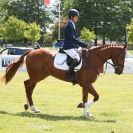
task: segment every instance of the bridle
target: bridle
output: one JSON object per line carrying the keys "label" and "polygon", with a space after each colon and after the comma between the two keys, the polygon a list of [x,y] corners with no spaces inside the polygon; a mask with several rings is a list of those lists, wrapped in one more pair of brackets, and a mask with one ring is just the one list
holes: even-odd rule
{"label": "bridle", "polygon": [[[125,56],[123,56],[122,51],[119,52],[119,54],[118,54],[115,62],[116,62],[116,64],[112,64],[110,63],[110,65],[112,65],[116,69],[116,68],[124,68],[124,65],[119,64],[119,60],[121,57],[123,59],[125,58]],[[117,65],[116,65],[117,64]]]}
{"label": "bridle", "polygon": [[121,52],[120,52],[117,57],[116,59],[117,60],[113,62],[117,62],[115,63],[117,64],[111,63],[108,61],[104,61],[106,60],[102,58],[99,54],[94,54],[94,53],[92,54],[98,57],[98,58],[104,62],[106,62],[106,64],[104,74],[106,73],[107,66],[108,64],[112,66],[113,66],[114,69],[120,68],[123,69],[124,67],[125,66],[118,63],[119,62],[119,58],[126,58],[121,55],[123,53]]}
{"label": "bridle", "polygon": [[[115,70],[116,68],[124,68],[124,65],[121,65],[118,63],[118,60],[120,58],[120,54],[119,54],[118,58],[115,59],[117,60],[116,62],[117,62],[115,65],[114,63],[111,63],[109,61],[106,61],[106,64],[109,64],[114,67]],[[117,64],[117,65],[116,65]]]}

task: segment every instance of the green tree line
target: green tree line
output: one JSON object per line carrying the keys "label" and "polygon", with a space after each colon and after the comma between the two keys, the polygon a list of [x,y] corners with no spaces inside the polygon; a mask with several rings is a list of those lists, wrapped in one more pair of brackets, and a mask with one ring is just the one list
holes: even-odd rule
{"label": "green tree line", "polygon": [[63,8],[64,14],[66,13],[66,9],[72,8],[76,8],[80,13],[80,31],[84,27],[91,30],[92,32],[93,30],[96,36],[95,42],[97,45],[97,36],[103,39],[103,44],[105,43],[105,39],[107,38],[113,41],[124,42],[126,41],[126,28],[129,23],[130,23],[131,19],[133,16],[133,1],[131,0],[81,0],[83,1],[75,0],[62,0],[66,3]]}
{"label": "green tree line", "polygon": [[[77,27],[78,27],[78,33],[80,37],[86,41],[91,40],[92,40],[92,35],[95,40],[95,44],[97,44],[97,39],[99,38],[103,40],[103,44],[105,44],[105,40],[108,39],[112,41],[125,42],[126,40],[126,28],[130,26],[130,28],[127,28],[129,30],[129,38],[132,38],[131,33],[132,32],[130,23],[133,16],[133,1],[131,0],[79,0],[61,0],[61,14],[62,18],[61,23],[61,36],[63,39],[63,27],[67,18],[67,14],[69,9],[71,8],[75,8],[79,11],[80,15],[80,20]],[[50,8],[46,6],[43,2],[43,0],[0,0],[0,33],[1,37],[4,37],[4,39],[16,41],[17,40],[22,40],[25,38],[30,41],[33,42],[39,40],[43,42],[44,40],[48,40],[48,42],[52,41],[57,39],[58,33],[58,21],[56,21],[58,17],[58,0],[56,0],[54,5]],[[22,25],[19,27],[19,23],[18,25],[14,23],[16,25],[14,26],[10,26],[9,21],[11,16],[13,16],[18,19],[21,23]],[[53,23],[53,25],[50,30],[52,31],[48,34],[47,32],[48,27],[49,29],[49,24],[50,24]],[[22,27],[21,31],[14,30],[16,29],[15,28]],[[35,24],[37,28],[37,30],[33,31]],[[6,31],[8,31],[11,35],[7,35]],[[12,31],[10,27],[14,27]],[[23,25],[28,25],[28,29],[26,26]],[[16,20],[17,24],[19,22]],[[10,31],[14,32],[13,34]],[[87,35],[89,35],[89,39]],[[13,36],[14,33],[15,36]]]}

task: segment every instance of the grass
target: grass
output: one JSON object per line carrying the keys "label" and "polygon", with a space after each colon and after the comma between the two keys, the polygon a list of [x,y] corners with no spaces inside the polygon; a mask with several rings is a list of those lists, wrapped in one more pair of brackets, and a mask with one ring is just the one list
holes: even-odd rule
{"label": "grass", "polygon": [[[23,80],[27,79],[27,74],[23,72],[18,72],[14,79],[7,85],[1,85],[0,90],[0,133],[45,133],[43,132],[52,133],[110,133],[114,131],[114,133],[133,133],[133,92],[132,88],[133,84],[133,74],[124,74],[120,76],[113,74],[107,74],[99,78],[94,85],[100,96],[100,100],[91,107],[90,112],[95,116],[95,120],[87,120],[82,117],[81,109],[75,108],[81,101],[81,88],[77,85],[73,86],[69,83],[64,82],[56,79],[52,77],[50,77],[43,81],[39,83],[34,91],[33,98],[35,104],[37,108],[41,109],[41,114],[35,114],[30,112],[25,112],[23,108],[25,101],[25,93],[23,84]],[[89,100],[93,97],[89,96]],[[0,77],[2,74],[0,72]]]}
{"label": "grass", "polygon": [[133,56],[133,50],[129,50],[129,51]]}

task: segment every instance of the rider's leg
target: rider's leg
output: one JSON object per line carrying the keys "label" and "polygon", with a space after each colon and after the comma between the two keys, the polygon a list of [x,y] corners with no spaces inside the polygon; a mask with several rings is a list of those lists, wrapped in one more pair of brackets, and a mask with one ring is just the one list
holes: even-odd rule
{"label": "rider's leg", "polygon": [[74,68],[79,61],[80,59],[79,55],[75,49],[71,49],[67,50],[64,50],[73,60],[69,68],[67,75],[68,80],[73,81],[75,81],[75,77]]}
{"label": "rider's leg", "polygon": [[74,81],[75,79],[74,67],[75,67],[78,62],[78,61],[75,57],[75,60],[74,58],[70,66],[69,65],[69,69],[67,73],[67,76],[70,81]]}

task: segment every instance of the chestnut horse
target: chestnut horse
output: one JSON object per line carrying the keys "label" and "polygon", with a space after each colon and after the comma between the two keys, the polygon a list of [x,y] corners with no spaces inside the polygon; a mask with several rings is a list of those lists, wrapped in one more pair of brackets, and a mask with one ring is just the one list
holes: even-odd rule
{"label": "chestnut horse", "polygon": [[[76,78],[77,84],[79,84],[82,88],[82,99],[83,103],[81,103],[77,106],[80,108],[83,108],[83,116],[85,117],[89,117],[88,108],[99,99],[99,95],[96,91],[92,85],[93,82],[95,82],[99,74],[99,70],[108,59],[112,60],[115,71],[115,73],[119,75],[122,74],[124,66],[126,49],[127,45],[122,46],[114,45],[102,45],[104,46],[99,46],[95,48],[91,49],[83,49],[82,52],[82,56],[83,64],[80,70],[76,72]],[[37,83],[38,82],[46,78],[50,75],[62,80],[69,82],[67,78],[66,77],[66,72],[68,71],[56,69],[53,64],[54,58],[54,54],[48,50],[44,49],[37,49],[39,50],[34,50],[26,52],[25,54],[20,57],[18,61],[15,62],[10,64],[6,69],[5,75],[3,77],[5,83],[8,83],[13,77],[17,71],[19,67],[23,64],[25,55],[26,57],[26,67],[29,75],[29,79],[25,81],[24,82],[27,99],[27,102],[24,106],[26,111],[30,106],[30,109],[36,113],[40,111],[34,106],[32,98],[32,94],[35,87]],[[94,100],[88,101],[88,93],[89,93],[94,96]]]}

